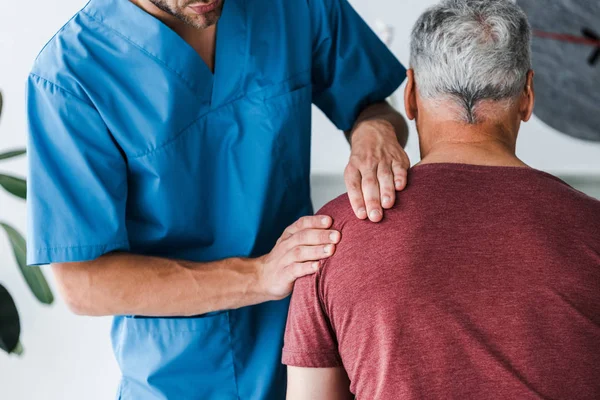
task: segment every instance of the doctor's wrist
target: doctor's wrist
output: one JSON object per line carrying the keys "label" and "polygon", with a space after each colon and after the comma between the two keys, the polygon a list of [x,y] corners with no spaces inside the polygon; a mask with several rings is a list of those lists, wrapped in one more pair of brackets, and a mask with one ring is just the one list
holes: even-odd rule
{"label": "doctor's wrist", "polygon": [[266,261],[265,257],[255,258],[246,260],[250,271],[249,280],[249,285],[247,289],[249,296],[257,298],[259,303],[274,300],[274,298],[270,295],[269,286],[269,280],[265,273]]}
{"label": "doctor's wrist", "polygon": [[273,300],[269,297],[264,276],[264,264],[262,256],[261,258],[251,258],[239,259],[245,282],[243,291],[244,295],[251,303],[256,304]]}

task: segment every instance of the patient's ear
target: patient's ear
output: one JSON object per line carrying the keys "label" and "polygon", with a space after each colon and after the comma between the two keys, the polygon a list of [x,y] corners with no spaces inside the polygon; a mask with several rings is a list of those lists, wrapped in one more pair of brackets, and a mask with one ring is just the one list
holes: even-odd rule
{"label": "patient's ear", "polygon": [[533,113],[534,106],[535,102],[534,77],[534,71],[530,70],[527,75],[526,86],[520,100],[520,107],[521,119],[525,122],[529,121]]}
{"label": "patient's ear", "polygon": [[404,94],[405,108],[406,114],[409,120],[415,120],[418,114],[417,100],[416,97],[416,86],[414,78],[414,70],[410,68],[407,72],[407,83]]}

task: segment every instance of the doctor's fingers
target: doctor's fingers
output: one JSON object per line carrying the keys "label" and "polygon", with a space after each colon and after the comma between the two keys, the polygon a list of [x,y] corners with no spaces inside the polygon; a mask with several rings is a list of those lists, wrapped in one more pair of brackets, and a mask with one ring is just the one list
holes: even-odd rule
{"label": "doctor's fingers", "polygon": [[346,168],[344,174],[344,178],[348,193],[349,198],[353,211],[358,218],[363,220],[367,218],[367,213],[364,201],[364,198],[362,190],[362,177],[360,171],[355,167],[349,164]]}
{"label": "doctor's fingers", "polygon": [[277,242],[278,245],[283,241],[288,239],[295,234],[301,231],[309,229],[319,229],[321,230],[330,228],[333,222],[331,218],[332,217],[320,215],[310,216],[303,217],[298,220],[287,228]]}
{"label": "doctor's fingers", "polygon": [[377,175],[380,191],[381,204],[384,209],[388,209],[393,207],[395,200],[396,193],[394,181],[394,174],[391,165],[384,163],[379,163],[377,171]]}
{"label": "doctor's fingers", "polygon": [[293,281],[302,277],[316,273],[319,269],[320,263],[319,261],[309,261],[311,262],[297,263],[293,264],[285,268],[287,272],[290,276]]}
{"label": "doctor's fingers", "polygon": [[382,220],[383,214],[380,197],[380,191],[381,193],[377,172],[377,168],[361,171],[362,177],[362,191],[367,212],[369,219],[373,222],[378,222]]}
{"label": "doctor's fingers", "polygon": [[400,191],[406,188],[407,182],[408,169],[410,166],[410,161],[407,159],[402,162],[394,161],[392,167],[394,178],[394,184],[396,191]]}
{"label": "doctor's fingers", "polygon": [[334,254],[335,250],[335,244],[327,244],[329,245],[309,246],[297,246],[290,250],[282,259],[280,265],[287,267],[294,264],[307,262],[308,261],[319,261],[328,258]]}
{"label": "doctor's fingers", "polygon": [[307,229],[298,232],[288,238],[289,239],[284,240],[278,245],[284,253],[286,253],[295,247],[302,246],[315,246],[320,245],[335,244],[339,243],[341,236],[340,232],[333,230]]}

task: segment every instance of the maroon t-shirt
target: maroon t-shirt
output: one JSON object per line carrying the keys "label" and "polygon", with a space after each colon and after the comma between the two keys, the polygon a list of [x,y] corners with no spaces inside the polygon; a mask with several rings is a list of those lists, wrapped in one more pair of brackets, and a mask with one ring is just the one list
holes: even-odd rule
{"label": "maroon t-shirt", "polygon": [[317,274],[298,280],[292,297],[282,363],[302,367],[344,367],[351,381],[351,391],[360,399],[600,399],[600,203],[546,173],[527,168],[474,166],[454,164],[432,164],[414,167],[409,173],[409,187],[399,194],[396,205],[379,224],[357,220],[345,195],[333,201],[319,213],[333,216],[335,228],[343,233],[336,254],[326,262]]}

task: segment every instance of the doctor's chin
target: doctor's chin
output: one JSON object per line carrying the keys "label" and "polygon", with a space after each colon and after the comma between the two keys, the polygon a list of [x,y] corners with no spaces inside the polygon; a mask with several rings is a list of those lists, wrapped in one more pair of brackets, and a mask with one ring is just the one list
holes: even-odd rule
{"label": "doctor's chin", "polygon": [[600,95],[600,3],[594,0],[98,0],[34,1],[26,5],[6,0],[0,6],[0,112],[0,400],[482,400],[511,399],[600,400]]}

